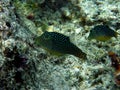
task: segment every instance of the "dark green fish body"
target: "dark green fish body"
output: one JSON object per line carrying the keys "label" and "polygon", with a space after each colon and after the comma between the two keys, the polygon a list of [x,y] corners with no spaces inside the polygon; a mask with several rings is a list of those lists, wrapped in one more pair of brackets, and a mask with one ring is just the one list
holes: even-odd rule
{"label": "dark green fish body", "polygon": [[62,34],[55,32],[44,32],[42,35],[36,38],[36,43],[37,45],[42,47],[48,51],[53,53],[56,54],[62,55],[63,54],[71,54],[78,57],[82,58],[86,58],[86,54],[83,52],[76,46],[72,43],[70,41],[69,37],[66,36]]}
{"label": "dark green fish body", "polygon": [[93,29],[92,28],[88,37],[88,39],[95,39],[99,41],[106,41],[112,38],[113,37],[115,37],[116,38],[118,34],[118,33],[111,29],[106,25],[97,25],[99,26],[95,26]]}

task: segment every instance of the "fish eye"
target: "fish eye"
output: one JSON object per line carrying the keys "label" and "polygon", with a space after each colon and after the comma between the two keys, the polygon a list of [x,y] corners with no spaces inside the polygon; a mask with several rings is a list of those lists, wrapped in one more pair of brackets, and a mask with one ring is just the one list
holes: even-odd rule
{"label": "fish eye", "polygon": [[93,31],[91,28],[90,32],[92,33]]}

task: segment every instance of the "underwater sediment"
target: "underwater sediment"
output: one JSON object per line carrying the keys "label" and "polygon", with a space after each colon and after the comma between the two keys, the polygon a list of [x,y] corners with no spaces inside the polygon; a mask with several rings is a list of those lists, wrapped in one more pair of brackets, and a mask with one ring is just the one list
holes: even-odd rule
{"label": "underwater sediment", "polygon": [[[119,33],[116,38],[112,37],[110,40],[102,42],[96,39],[90,40],[88,38],[91,29],[98,25],[107,25],[116,32],[120,33],[120,4],[119,0],[75,0],[1,0],[0,3],[0,90],[120,90],[119,76],[119,72],[120,48],[120,37]],[[45,31],[50,32],[56,32],[69,38],[71,43],[72,43],[84,53],[87,58],[80,58],[70,54],[63,54],[59,56],[52,54],[44,48],[40,47],[35,44],[35,38],[43,35]],[[52,42],[53,46],[48,48],[54,48],[58,44]],[[61,38],[60,41],[64,39],[65,40],[69,40],[67,39]],[[102,36],[107,35],[104,33],[102,33]],[[45,37],[45,39],[49,39],[49,37]],[[111,51],[115,53],[107,53]],[[96,32],[95,35],[99,36]],[[58,46],[60,47],[63,44],[59,45]],[[119,67],[115,67],[116,64]],[[115,34],[113,32],[109,32],[114,34],[111,35]]]}

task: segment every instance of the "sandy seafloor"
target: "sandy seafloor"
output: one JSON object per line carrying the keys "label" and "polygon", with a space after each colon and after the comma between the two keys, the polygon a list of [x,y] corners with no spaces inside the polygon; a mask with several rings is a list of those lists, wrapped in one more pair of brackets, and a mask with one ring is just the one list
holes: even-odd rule
{"label": "sandy seafloor", "polygon": [[[115,70],[111,65],[111,61],[108,55],[108,51],[112,51],[120,56],[120,34],[117,39],[113,38],[111,40],[104,42],[93,40],[89,41],[87,38],[89,34],[91,28],[92,28],[96,25],[102,24],[106,24],[118,32],[120,32],[120,0],[0,0],[0,48],[0,90],[120,90],[120,86],[115,83],[114,74]],[[50,54],[42,48],[35,46],[34,41],[34,37],[40,36],[44,31],[52,32],[52,31],[61,33],[70,37],[71,41],[83,51],[87,54],[87,59],[85,60],[76,57],[72,55],[65,55],[58,57]]]}

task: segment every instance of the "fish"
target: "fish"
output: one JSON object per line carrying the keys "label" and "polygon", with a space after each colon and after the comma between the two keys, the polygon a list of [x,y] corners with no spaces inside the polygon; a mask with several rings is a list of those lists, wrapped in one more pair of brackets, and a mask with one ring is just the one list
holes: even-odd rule
{"label": "fish", "polygon": [[46,31],[40,36],[36,37],[35,42],[36,45],[41,47],[42,48],[46,50],[50,53],[54,55],[61,56],[61,55],[70,54],[83,59],[86,59],[86,53],[85,53],[79,48],[71,42],[69,37],[64,35],[57,32],[50,32]]}
{"label": "fish", "polygon": [[96,26],[90,30],[90,33],[88,37],[89,40],[94,39],[98,41],[103,41],[104,42],[111,39],[113,37],[117,38],[117,37],[119,33],[113,30],[107,25],[98,25]]}

